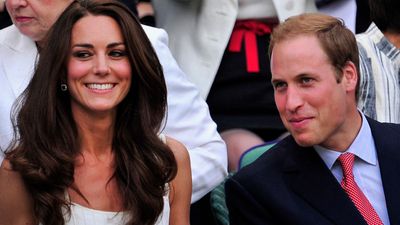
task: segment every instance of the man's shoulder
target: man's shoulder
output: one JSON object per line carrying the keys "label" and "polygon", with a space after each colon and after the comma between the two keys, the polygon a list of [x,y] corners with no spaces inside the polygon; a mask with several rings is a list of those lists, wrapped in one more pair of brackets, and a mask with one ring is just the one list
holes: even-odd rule
{"label": "man's shoulder", "polygon": [[397,150],[397,148],[400,144],[400,124],[388,123],[384,123],[368,118],[367,118],[369,126],[370,126],[372,135],[374,139],[375,143],[378,149],[381,146],[395,146]]}
{"label": "man's shoulder", "polygon": [[400,138],[400,124],[391,123],[381,122],[378,121],[367,117],[368,123],[370,126],[373,133],[376,132],[382,132],[380,133],[389,132],[399,136]]}

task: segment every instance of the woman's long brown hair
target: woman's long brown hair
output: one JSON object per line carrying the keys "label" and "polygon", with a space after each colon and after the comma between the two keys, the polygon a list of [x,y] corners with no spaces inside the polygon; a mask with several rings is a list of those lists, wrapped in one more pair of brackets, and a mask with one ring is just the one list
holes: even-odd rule
{"label": "woman's long brown hair", "polygon": [[19,113],[13,121],[15,129],[14,141],[6,155],[14,170],[20,173],[27,188],[32,197],[36,222],[46,225],[55,225],[64,224],[65,209],[69,211],[69,202],[65,200],[64,193],[74,182],[74,162],[80,151],[77,127],[72,116],[69,93],[60,90],[60,84],[67,80],[67,63],[69,58],[72,28],[78,20],[88,15],[103,15],[111,17],[117,22],[121,29],[132,70],[131,87],[126,97],[118,106],[112,145],[115,155],[116,168],[113,176],[116,180],[123,199],[124,211],[130,212],[131,218],[128,224],[154,224],[163,209],[163,196],[167,190],[165,184],[171,181],[176,175],[177,167],[172,151],[160,140],[157,134],[161,127],[166,110],[166,87],[161,65],[151,44],[137,19],[126,7],[117,1],[107,0],[86,0],[82,1],[74,1],[63,13],[48,33],[46,46],[40,51],[40,58],[31,82],[18,101],[14,111]]}

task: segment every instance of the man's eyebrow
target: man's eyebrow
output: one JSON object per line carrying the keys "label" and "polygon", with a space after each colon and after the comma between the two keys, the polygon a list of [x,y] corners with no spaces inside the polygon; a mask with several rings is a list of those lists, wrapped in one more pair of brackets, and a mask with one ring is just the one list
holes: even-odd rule
{"label": "man's eyebrow", "polygon": [[283,82],[283,80],[278,78],[271,78],[271,84],[275,84],[279,82]]}

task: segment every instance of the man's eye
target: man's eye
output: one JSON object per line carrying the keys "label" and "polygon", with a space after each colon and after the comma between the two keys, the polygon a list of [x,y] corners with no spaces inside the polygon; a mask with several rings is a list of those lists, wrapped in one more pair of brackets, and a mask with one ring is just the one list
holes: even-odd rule
{"label": "man's eye", "polygon": [[273,84],[274,88],[277,90],[281,90],[286,87],[286,83],[284,82],[277,82]]}
{"label": "man's eye", "polygon": [[308,84],[312,82],[314,80],[311,78],[305,77],[301,79],[301,82],[304,84]]}

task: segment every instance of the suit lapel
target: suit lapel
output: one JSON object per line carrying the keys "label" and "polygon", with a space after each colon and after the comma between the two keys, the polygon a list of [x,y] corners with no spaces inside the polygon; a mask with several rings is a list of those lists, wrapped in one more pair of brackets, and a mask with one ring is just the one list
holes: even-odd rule
{"label": "suit lapel", "polygon": [[354,205],[340,186],[340,185],[313,148],[303,148],[296,145],[293,140],[293,151],[290,155],[285,164],[285,179],[294,191],[314,208],[330,220],[333,224],[344,225],[352,224],[353,225],[361,224],[366,225],[364,220]]}
{"label": "suit lapel", "polygon": [[389,216],[390,224],[400,224],[400,154],[400,140],[398,131],[390,129],[375,121],[369,119],[368,122],[371,128],[372,134],[373,135],[377,152],[381,175],[385,197],[388,214]]}

